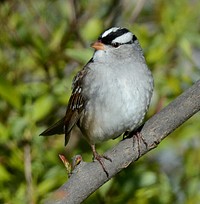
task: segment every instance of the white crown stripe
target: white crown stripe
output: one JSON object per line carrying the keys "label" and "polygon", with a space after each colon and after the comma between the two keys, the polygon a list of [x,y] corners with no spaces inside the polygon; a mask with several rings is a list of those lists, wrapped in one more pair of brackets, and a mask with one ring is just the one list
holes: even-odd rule
{"label": "white crown stripe", "polygon": [[129,33],[126,33],[116,38],[111,42],[114,43],[121,43],[119,44],[127,43],[131,41],[133,36],[131,32],[127,32]]}
{"label": "white crown stripe", "polygon": [[107,30],[102,34],[102,38],[103,38],[109,34],[109,33],[114,32],[115,32],[121,28],[119,27],[115,27],[111,28]]}

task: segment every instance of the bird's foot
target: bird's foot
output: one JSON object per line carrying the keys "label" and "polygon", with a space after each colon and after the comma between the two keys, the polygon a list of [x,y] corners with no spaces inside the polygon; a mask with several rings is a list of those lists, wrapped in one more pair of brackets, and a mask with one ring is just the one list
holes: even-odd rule
{"label": "bird's foot", "polygon": [[136,137],[137,141],[138,152],[138,156],[136,160],[138,160],[140,157],[141,155],[142,157],[140,148],[141,144],[142,141],[145,146],[147,150],[148,146],[148,144],[147,143],[143,137],[144,136],[140,133],[142,132],[137,132],[133,135]]}
{"label": "bird's foot", "polygon": [[95,145],[91,145],[93,153],[93,159],[95,159],[99,162],[107,176],[108,178],[109,176],[109,175],[104,165],[103,160],[104,159],[109,160],[111,162],[113,161],[108,157],[104,155],[99,155],[96,150],[95,147]]}

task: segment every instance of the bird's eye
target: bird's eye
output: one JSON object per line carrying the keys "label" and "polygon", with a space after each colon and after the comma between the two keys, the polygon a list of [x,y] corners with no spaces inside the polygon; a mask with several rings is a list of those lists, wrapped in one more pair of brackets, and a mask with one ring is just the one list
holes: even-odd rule
{"label": "bird's eye", "polygon": [[116,48],[120,46],[120,45],[121,44],[116,42],[111,45]]}

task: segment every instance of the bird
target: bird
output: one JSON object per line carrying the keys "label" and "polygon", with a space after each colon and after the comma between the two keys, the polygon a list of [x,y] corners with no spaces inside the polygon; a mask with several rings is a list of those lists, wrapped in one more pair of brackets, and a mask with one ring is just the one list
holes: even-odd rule
{"label": "bird", "polygon": [[72,92],[67,107],[65,115],[63,118],[40,134],[43,136],[49,136],[57,134],[65,134],[65,146],[68,143],[71,130],[77,125],[91,147],[93,154],[93,158],[99,162],[108,176],[108,173],[103,164],[103,159],[107,159],[113,161],[109,158],[99,154],[96,150],[96,145],[104,142],[110,139],[114,139],[125,133],[134,131],[141,125],[148,110],[152,95],[154,86],[154,82],[152,74],[146,63],[142,49],[136,36],[126,28],[122,27],[111,27],[103,32],[91,46],[94,50],[93,56],[85,66],[77,73],[72,82]]}

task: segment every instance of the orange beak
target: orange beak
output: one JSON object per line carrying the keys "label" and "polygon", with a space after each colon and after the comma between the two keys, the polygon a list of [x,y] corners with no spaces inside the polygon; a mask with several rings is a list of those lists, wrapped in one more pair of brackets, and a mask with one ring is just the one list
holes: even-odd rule
{"label": "orange beak", "polygon": [[104,50],[104,44],[99,41],[97,41],[91,44],[92,49],[93,48],[96,50]]}

